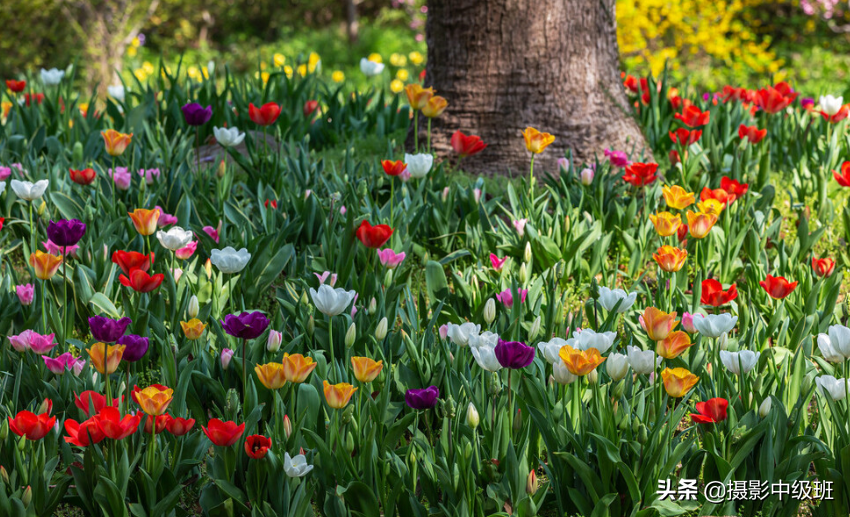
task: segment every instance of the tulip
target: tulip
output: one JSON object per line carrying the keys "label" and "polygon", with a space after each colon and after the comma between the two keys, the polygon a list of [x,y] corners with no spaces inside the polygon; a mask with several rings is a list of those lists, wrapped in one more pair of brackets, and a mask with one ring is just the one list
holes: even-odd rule
{"label": "tulip", "polygon": [[117,369],[122,358],[125,348],[123,345],[108,345],[102,342],[95,342],[87,351],[91,359],[91,363],[95,366],[96,370],[102,374],[107,375],[114,373]]}
{"label": "tulip", "polygon": [[109,343],[116,342],[125,333],[127,328],[132,322],[131,318],[126,317],[116,320],[111,319],[103,316],[97,316],[89,317],[89,324],[93,337],[98,341]]}
{"label": "tulip", "polygon": [[729,303],[737,297],[737,293],[736,284],[733,283],[728,290],[724,291],[720,282],[714,279],[705,279],[701,285],[701,304],[718,307]]}
{"label": "tulip", "polygon": [[69,351],[54,358],[43,355],[42,357],[48,370],[57,375],[61,375],[65,373],[66,370],[75,370],[77,367],[81,369],[85,362],[84,360],[75,358]]}
{"label": "tulip", "polygon": [[166,429],[168,421],[172,418],[166,414],[161,416],[155,416],[147,415],[145,421],[143,428],[145,434],[149,435],[154,434],[161,434]]}
{"label": "tulip", "polygon": [[332,386],[327,380],[323,380],[324,393],[328,406],[335,409],[340,409],[346,406],[354,393],[358,388],[354,387],[350,384],[346,383],[339,383]]}
{"label": "tulip", "polygon": [[61,220],[56,222],[50,221],[47,230],[47,234],[50,241],[58,246],[63,248],[76,245],[81,239],[85,233],[86,229],[86,225],[77,219]]}
{"label": "tulip", "polygon": [[153,385],[134,393],[136,401],[144,412],[152,416],[159,416],[164,414],[173,399],[173,390],[169,388],[162,389],[157,385]]}
{"label": "tulip", "polygon": [[656,353],[661,357],[668,359],[673,359],[677,357],[690,347],[693,345],[688,334],[683,331],[674,331],[667,336],[667,338],[656,343]]}
{"label": "tulip", "polygon": [[836,181],[840,186],[845,187],[850,187],[850,161],[846,161],[842,163],[840,169],[840,173],[832,169],[833,176]]}
{"label": "tulip", "polygon": [[701,334],[710,338],[717,338],[731,331],[737,322],[738,318],[727,313],[721,314],[712,314],[706,315],[698,314],[694,314],[692,322],[695,329]]}
{"label": "tulip", "polygon": [[68,435],[64,439],[67,443],[81,447],[87,447],[91,444],[99,443],[107,437],[99,428],[95,419],[91,418],[79,423],[69,418],[64,421],[64,427]]}
{"label": "tulip", "polygon": [[80,169],[82,170],[69,169],[70,174],[70,178],[73,182],[83,186],[92,184],[97,176],[95,170],[91,168]]}
{"label": "tulip", "polygon": [[54,341],[54,334],[41,335],[32,330],[26,330],[17,335],[13,335],[8,337],[11,344],[14,349],[19,352],[24,352],[30,350],[39,355],[43,355],[48,353],[57,345]]}
{"label": "tulip", "polygon": [[814,257],[812,259],[812,268],[814,273],[819,277],[823,278],[827,278],[831,276],[834,270],[835,264],[835,260],[829,258],[818,259]]}
{"label": "tulip", "polygon": [[125,90],[124,86],[119,84],[120,85],[111,85],[107,87],[107,91],[109,96],[115,99],[120,102],[124,102],[125,98]]}
{"label": "tulip", "polygon": [[423,88],[419,83],[410,83],[405,88],[405,92],[412,110],[420,110],[424,108],[428,101],[435,93],[434,88]]}
{"label": "tulip", "polygon": [[[92,391],[85,391],[78,395],[75,392],[75,398],[74,402],[76,406],[88,416],[92,416],[100,413],[103,408],[107,406],[106,398],[102,394]],[[119,403],[119,399],[113,399],[111,406],[118,407]]]}
{"label": "tulip", "polygon": [[403,252],[396,254],[391,248],[387,248],[378,251],[378,256],[381,263],[383,265],[389,269],[394,269],[404,261],[406,254]]}
{"label": "tulip", "polygon": [[125,275],[129,275],[132,270],[139,269],[143,271],[148,271],[151,265],[153,264],[155,257],[154,253],[144,254],[132,251],[115,251],[112,256],[112,262],[119,266]]}
{"label": "tulip", "polygon": [[495,320],[496,312],[495,300],[493,298],[489,298],[485,304],[483,316],[489,326]]}
{"label": "tulip", "polygon": [[607,357],[606,370],[611,379],[616,382],[619,381],[625,377],[628,371],[629,367],[628,357],[625,354],[613,353]]}
{"label": "tulip", "polygon": [[625,167],[625,172],[623,176],[624,181],[636,187],[641,187],[649,185],[655,182],[658,178],[656,174],[658,168],[658,164],[652,163],[644,163],[634,162]]}
{"label": "tulip", "polygon": [[270,353],[275,353],[279,350],[282,343],[283,336],[281,332],[273,330],[270,330],[267,340],[266,348]]}
{"label": "tulip", "polygon": [[8,89],[14,93],[18,93],[23,92],[26,86],[26,81],[20,80],[22,81],[14,80],[6,80],[5,83]]}
{"label": "tulip", "polygon": [[381,373],[383,366],[383,361],[374,361],[373,359],[366,357],[352,357],[351,360],[352,369],[357,380],[362,383],[372,382]]}
{"label": "tulip", "polygon": [[289,478],[297,478],[302,477],[309,473],[313,469],[313,465],[307,464],[306,457],[304,454],[299,454],[292,458],[287,451],[284,457],[284,471]]}
{"label": "tulip", "polygon": [[258,125],[263,126],[268,126],[274,124],[281,112],[281,107],[273,102],[269,102],[258,108],[251,103],[249,105],[249,118]]}
{"label": "tulip", "polygon": [[759,352],[753,352],[748,350],[744,350],[739,352],[729,352],[725,350],[721,350],[719,354],[721,362],[728,370],[737,375],[745,374],[754,368],[758,361],[760,356]]}
{"label": "tulip", "polygon": [[404,160],[407,170],[412,178],[422,178],[426,176],[433,166],[433,155],[424,153],[414,154],[415,155],[405,154]]}
{"label": "tulip", "polygon": [[665,368],[661,373],[665,389],[668,395],[674,398],[682,398],[699,381],[699,377],[693,374],[684,368]]}
{"label": "tulip", "polygon": [[668,207],[679,210],[682,210],[695,203],[694,192],[688,192],[683,188],[677,185],[670,187],[666,186],[662,188],[663,196]]}
{"label": "tulip", "polygon": [[847,379],[838,379],[830,375],[823,375],[815,379],[818,390],[823,396],[825,391],[829,393],[832,399],[837,402],[843,400],[846,396]]}
{"label": "tulip", "polygon": [[234,354],[234,350],[228,348],[224,348],[221,352],[220,357],[221,366],[223,370],[227,370],[229,366],[231,360]]}
{"label": "tulip", "polygon": [[639,318],[639,322],[651,340],[656,341],[661,341],[667,337],[679,323],[676,319],[677,312],[667,313],[653,307],[647,307]]}
{"label": "tulip", "polygon": [[[825,358],[831,362],[841,362],[846,358],[850,358],[850,328],[842,325],[833,325],[828,328],[828,334],[820,333],[817,338],[818,345]],[[838,359],[833,361],[827,357],[828,355]]]}
{"label": "tulip", "polygon": [[476,429],[480,422],[480,416],[474,404],[471,401],[468,406],[466,414],[467,416],[467,423],[472,429]]}
{"label": "tulip", "polygon": [[[553,363],[553,373],[552,378],[558,383],[562,385],[567,385],[572,383],[579,379],[580,377],[572,373],[567,365],[559,358],[557,363]],[[592,372],[588,375],[592,375],[596,372]]]}
{"label": "tulip", "polygon": [[767,292],[769,296],[775,299],[783,299],[793,292],[798,284],[798,281],[790,282],[785,278],[780,276],[774,277],[768,274],[765,280],[759,282],[759,284]]}
{"label": "tulip", "polygon": [[742,198],[748,191],[749,184],[741,183],[725,176],[721,178],[721,189],[727,193],[727,201],[729,205],[736,200]]}
{"label": "tulip", "polygon": [[202,430],[214,445],[222,447],[228,447],[236,443],[242,435],[245,427],[245,423],[238,425],[232,421],[224,421],[214,418],[209,421],[207,428],[202,426]]}
{"label": "tulip", "polygon": [[687,216],[689,231],[691,236],[697,239],[705,238],[719,218],[716,214],[709,214],[702,212],[695,213],[689,210],[687,212]]}
{"label": "tulip", "polygon": [[382,160],[381,163],[383,169],[386,174],[391,177],[400,176],[406,171],[407,167],[406,163],[400,160],[395,161],[389,160]]}
{"label": "tulip", "polygon": [[532,363],[535,356],[535,349],[521,342],[505,341],[499,339],[497,344],[494,349],[495,356],[500,364],[504,367],[512,369],[520,369],[524,368]]}
{"label": "tulip", "polygon": [[224,147],[231,147],[239,145],[244,139],[246,135],[244,132],[240,132],[239,129],[234,127],[230,128],[224,128],[214,127],[213,129],[214,137],[219,144]]}
{"label": "tulip", "polygon": [[200,104],[192,102],[194,103],[188,103],[181,108],[186,123],[191,126],[200,126],[206,124],[210,119],[212,115],[212,110],[211,106],[203,107]]}
{"label": "tulip", "polygon": [[616,309],[617,313],[624,313],[636,302],[637,292],[628,293],[621,289],[611,289],[599,285],[598,290],[599,302],[606,311],[610,312]]}
{"label": "tulip", "polygon": [[480,326],[469,322],[466,322],[460,325],[456,325],[452,323],[448,324],[447,336],[455,344],[459,346],[468,346],[471,335],[476,335],[480,333]]}
{"label": "tulip", "polygon": [[[512,294],[511,289],[507,289],[496,295],[496,299],[504,304],[506,308],[511,308],[513,304],[514,299]],[[518,289],[518,293],[520,296],[520,303],[525,302],[529,290],[522,289]]]}
{"label": "tulip", "polygon": [[451,144],[454,152],[458,154],[460,159],[475,155],[488,146],[482,142],[480,137],[472,135],[465,135],[459,129],[452,135]]}
{"label": "tulip", "polygon": [[198,241],[194,241],[188,243],[185,247],[175,250],[175,255],[177,259],[184,260],[188,260],[193,255],[196,250],[198,245]]}
{"label": "tulip", "polygon": [[56,256],[36,250],[35,252],[30,255],[30,264],[33,268],[36,277],[42,280],[49,280],[55,275],[63,261],[62,256]]}
{"label": "tulip", "polygon": [[272,441],[270,438],[260,435],[252,435],[247,437],[244,445],[246,453],[251,459],[261,459],[265,457],[272,445]]}
{"label": "tulip", "polygon": [[630,162],[625,152],[621,151],[612,151],[609,149],[604,149],[604,156],[607,157],[612,167],[624,168],[630,165]]}
{"label": "tulip", "polygon": [[147,210],[149,209],[136,209],[128,214],[132,221],[137,232],[143,236],[148,236],[154,234],[157,230],[157,223],[161,213],[159,209]]}
{"label": "tulip", "polygon": [[221,221],[219,221],[219,228],[214,228],[210,226],[205,226],[201,229],[212,239],[217,243],[219,243],[220,237],[219,233],[221,225]]}
{"label": "tulip", "polygon": [[217,267],[223,273],[232,274],[241,272],[246,266],[251,257],[246,248],[243,248],[238,251],[229,246],[221,250],[215,249],[211,251],[211,263]]}
{"label": "tulip", "polygon": [[758,413],[761,418],[765,418],[770,413],[772,406],[772,398],[769,396],[764,399],[764,400],[759,407]]}
{"label": "tulip", "polygon": [[553,365],[558,363],[562,363],[562,361],[559,354],[561,349],[569,343],[566,340],[556,337],[547,342],[541,342],[536,346],[546,361]]}
{"label": "tulip", "polygon": [[445,110],[448,105],[448,101],[443,97],[435,95],[428,99],[427,104],[420,110],[425,117],[432,118],[439,117]]}
{"label": "tulip", "polygon": [[119,275],[119,282],[123,285],[131,288],[135,291],[141,293],[148,293],[158,288],[162,283],[164,279],[164,274],[157,274],[151,275],[140,269],[136,269],[131,271],[129,275]]}
{"label": "tulip", "polygon": [[508,259],[508,257],[500,258],[494,254],[491,253],[489,256],[491,263],[493,267],[496,272],[500,272],[502,268]]}
{"label": "tulip", "polygon": [[[386,317],[383,317],[379,322],[376,327],[374,335],[377,341],[382,341],[386,337],[388,329],[388,321]],[[441,328],[441,335],[442,333],[442,326]],[[446,337],[440,336],[444,339]],[[446,329],[447,332],[447,326]]]}
{"label": "tulip", "polygon": [[717,189],[709,189],[708,187],[704,187],[700,194],[700,200],[704,202],[711,201],[716,201],[716,204],[710,204],[707,206],[712,206],[716,210],[720,211],[733,201],[734,201],[734,197],[728,193],[725,189],[721,188]]}
{"label": "tulip", "polygon": [[121,440],[135,433],[138,429],[142,416],[140,412],[135,415],[126,415],[122,418],[120,412],[116,407],[106,406],[93,417],[100,431],[108,438],[115,440]]}
{"label": "tulip", "polygon": [[62,80],[64,78],[65,72],[64,70],[59,70],[56,68],[52,68],[47,70],[43,68],[40,71],[40,76],[43,83],[47,86],[54,86],[59,84]]}
{"label": "tulip", "polygon": [[[176,225],[165,232],[161,230],[156,233],[157,239],[164,248],[175,251],[186,246],[191,242],[194,235],[191,231],[186,230]],[[214,252],[219,250],[213,250]]]}
{"label": "tulip", "polygon": [[108,169],[108,176],[113,179],[113,183],[118,190],[128,190],[132,181],[132,177],[129,171],[124,167],[117,167],[114,169]]}
{"label": "tulip", "polygon": [[692,145],[699,140],[702,135],[702,130],[689,130],[686,128],[679,128],[674,131],[669,131],[668,135],[672,142],[685,147]]}
{"label": "tulip", "polygon": [[185,337],[189,340],[196,340],[200,338],[204,331],[206,324],[201,322],[198,318],[192,318],[187,322],[181,321],[180,324]]}
{"label": "tulip", "polygon": [[667,237],[675,234],[682,223],[680,214],[673,214],[669,212],[661,212],[657,214],[650,214],[649,217],[654,226],[659,236],[663,237]]}
{"label": "tulip", "polygon": [[656,367],[661,364],[663,359],[659,357],[656,360],[656,355],[654,351],[650,350],[644,351],[637,347],[629,345],[627,349],[629,364],[636,373],[641,374],[648,375],[654,372]]}
{"label": "tulip", "polygon": [[564,343],[578,350],[589,350],[591,347],[596,349],[601,353],[606,353],[613,345],[613,343],[617,336],[615,332],[611,331],[607,332],[597,332],[591,329],[576,329],[573,333],[573,337]]}
{"label": "tulip", "polygon": [[712,398],[707,401],[695,403],[698,414],[690,414],[693,423],[705,424],[722,422],[727,419],[727,409],[729,404],[728,400],[721,398]]}
{"label": "tulip", "polygon": [[428,388],[420,389],[408,389],[405,394],[405,401],[410,408],[418,410],[426,410],[434,407],[439,397],[439,389],[435,386],[429,386]]}
{"label": "tulip", "polygon": [[101,132],[102,138],[103,136],[106,152],[113,157],[120,156],[124,152],[131,142],[133,134],[127,134],[121,133],[113,129],[109,129]]}
{"label": "tulip", "polygon": [[229,314],[220,322],[226,333],[236,338],[249,340],[259,337],[266,329],[270,323],[269,319],[260,311],[249,312],[245,311],[238,315]]}
{"label": "tulip", "polygon": [[843,105],[843,97],[839,96],[835,97],[831,95],[820,96],[820,100],[819,104],[821,109],[821,113],[826,117],[830,117],[838,113],[841,109]]}
{"label": "tulip", "polygon": [[685,125],[692,128],[703,126],[709,123],[710,117],[710,112],[700,110],[696,105],[689,105],[682,110],[682,113],[677,113],[673,116]]}
{"label": "tulip", "polygon": [[356,231],[356,236],[364,246],[377,249],[385,244],[393,234],[393,229],[387,225],[381,224],[373,226],[367,221],[363,220]]}
{"label": "tulip", "polygon": [[742,123],[739,127],[738,132],[739,138],[742,140],[746,138],[750,144],[756,144],[760,142],[766,135],[768,129],[763,129],[759,130],[757,126],[747,126]]}
{"label": "tulip", "polygon": [[19,198],[28,201],[32,201],[41,197],[49,186],[49,180],[40,180],[34,183],[27,181],[20,181],[13,178],[10,183],[12,189]]}
{"label": "tulip", "polygon": [[361,58],[360,63],[360,69],[362,73],[368,77],[372,77],[378,75],[382,73],[385,65],[382,63],[378,62],[365,58]]}
{"label": "tulip", "polygon": [[661,269],[670,273],[679,271],[683,266],[688,254],[686,250],[667,245],[665,245],[658,248],[657,252],[653,254],[653,257]]}
{"label": "tulip", "polygon": [[268,363],[263,365],[258,365],[255,367],[255,371],[259,380],[267,389],[276,390],[281,388],[285,385],[286,381],[284,374],[284,365],[277,363]]}
{"label": "tulip", "polygon": [[122,359],[128,362],[135,362],[144,357],[148,350],[149,346],[149,340],[148,338],[130,334],[122,336],[117,340],[117,344],[125,346]]}
{"label": "tulip", "polygon": [[188,433],[195,424],[195,419],[186,419],[172,416],[166,420],[166,428],[173,436],[182,436]]}
{"label": "tulip", "polygon": [[316,368],[317,364],[311,357],[306,357],[300,354],[295,354],[291,355],[285,352],[282,362],[284,376],[287,381],[295,383],[303,383],[312,371]]}
{"label": "tulip", "polygon": [[8,417],[9,428],[17,435],[32,441],[36,441],[45,437],[55,425],[56,420],[55,416],[51,417],[48,413],[44,413],[37,415],[29,411],[21,411],[16,414],[15,418]]}
{"label": "tulip", "polygon": [[356,296],[356,292],[352,290],[350,291],[340,288],[335,289],[325,284],[319,286],[318,291],[312,288],[309,289],[312,300],[318,310],[324,314],[332,317],[341,314],[352,302]]}
{"label": "tulip", "polygon": [[21,305],[28,306],[32,304],[34,300],[34,288],[33,284],[24,284],[15,286],[16,294],[21,304]]}
{"label": "tulip", "polygon": [[569,345],[565,345],[559,352],[559,356],[572,375],[583,376],[587,375],[606,360],[597,349],[593,348],[586,350],[578,350]]}
{"label": "tulip", "polygon": [[526,492],[529,496],[533,496],[537,492],[538,488],[538,484],[537,480],[536,471],[531,469],[527,477],[526,488]]}

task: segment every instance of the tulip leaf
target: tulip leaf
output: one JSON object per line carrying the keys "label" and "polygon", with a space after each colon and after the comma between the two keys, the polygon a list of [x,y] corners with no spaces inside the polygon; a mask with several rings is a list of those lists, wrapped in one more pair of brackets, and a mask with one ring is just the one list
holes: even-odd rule
{"label": "tulip leaf", "polygon": [[120,317],[120,314],[114,304],[102,293],[98,292],[93,295],[89,301],[93,305],[102,312],[104,312],[112,318],[116,319]]}

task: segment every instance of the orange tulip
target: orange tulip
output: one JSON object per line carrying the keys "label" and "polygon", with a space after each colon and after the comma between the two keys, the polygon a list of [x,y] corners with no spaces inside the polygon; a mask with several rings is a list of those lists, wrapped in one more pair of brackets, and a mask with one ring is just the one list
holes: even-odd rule
{"label": "orange tulip", "polygon": [[205,329],[206,325],[196,318],[193,318],[186,322],[181,321],[180,324],[185,337],[189,340],[196,340],[200,338],[203,333]]}
{"label": "orange tulip", "polygon": [[410,83],[404,88],[411,108],[415,110],[422,110],[435,93],[434,88],[423,88],[419,83]]}
{"label": "orange tulip", "polygon": [[683,397],[699,381],[699,377],[693,374],[685,368],[673,368],[675,369],[666,368],[661,374],[665,389],[669,396],[675,398]]}
{"label": "orange tulip", "polygon": [[289,382],[298,383],[304,382],[312,371],[316,368],[317,364],[312,357],[306,357],[301,354],[295,354],[291,355],[286,352],[283,357],[282,364],[285,377]]}
{"label": "orange tulip", "polygon": [[674,359],[680,355],[691,346],[693,345],[687,332],[681,331],[676,331],[671,333],[663,340],[658,342],[656,346],[656,353],[660,356],[667,359]]}
{"label": "orange tulip", "polygon": [[286,378],[284,374],[284,366],[279,363],[268,363],[263,365],[258,365],[255,367],[255,371],[260,381],[266,388],[274,390],[282,388],[286,382]]}
{"label": "orange tulip", "polygon": [[686,208],[695,202],[695,196],[693,192],[687,192],[682,186],[674,185],[671,187],[663,187],[662,191],[665,201],[670,208],[681,210]]}
{"label": "orange tulip", "polygon": [[691,236],[697,239],[705,238],[719,218],[716,214],[710,214],[703,212],[699,212],[695,213],[689,210],[687,214],[688,225]]}
{"label": "orange tulip", "polygon": [[346,406],[354,393],[358,388],[354,387],[350,384],[346,383],[340,383],[332,386],[327,380],[323,381],[325,399],[331,408],[340,409]]}
{"label": "orange tulip", "polygon": [[379,375],[383,367],[382,361],[374,361],[373,359],[366,357],[352,357],[351,360],[352,367],[356,379],[362,383],[371,382]]}
{"label": "orange tulip", "polygon": [[132,213],[128,213],[138,233],[143,236],[148,236],[154,234],[157,229],[157,224],[161,213],[158,207],[152,210],[137,208]]}
{"label": "orange tulip", "polygon": [[125,345],[107,345],[102,342],[96,342],[87,351],[93,364],[98,372],[107,375],[114,373],[117,369],[122,359],[125,348]]}
{"label": "orange tulip", "polygon": [[665,245],[658,248],[657,253],[653,254],[653,257],[661,269],[667,272],[678,272],[683,266],[688,254],[686,250],[667,245]]}
{"label": "orange tulip", "polygon": [[673,214],[667,211],[656,214],[650,214],[649,217],[655,228],[659,236],[663,237],[667,237],[675,234],[682,223],[680,214]]}
{"label": "orange tulip", "polygon": [[677,312],[667,313],[656,308],[652,307],[647,307],[639,318],[639,321],[642,327],[653,341],[661,341],[668,337],[673,330],[680,322],[676,320]]}
{"label": "orange tulip", "polygon": [[101,132],[107,153],[112,156],[120,156],[131,143],[133,134],[123,134],[113,129],[109,129]]}
{"label": "orange tulip", "polygon": [[56,256],[37,250],[31,254],[29,260],[30,264],[34,269],[36,277],[42,280],[50,280],[56,273],[63,260],[62,256]]}
{"label": "orange tulip", "polygon": [[607,359],[602,357],[598,349],[594,348],[590,348],[584,351],[575,349],[568,345],[564,345],[559,352],[559,356],[567,368],[573,375],[584,376],[588,374]]}
{"label": "orange tulip", "polygon": [[446,108],[448,104],[447,100],[440,96],[434,96],[429,98],[427,102],[421,110],[423,115],[429,118],[435,118],[440,116]]}
{"label": "orange tulip", "polygon": [[548,133],[543,133],[532,127],[528,127],[522,132],[527,150],[534,154],[539,154],[543,152],[547,146],[554,142],[555,138],[554,136]]}
{"label": "orange tulip", "polygon": [[169,388],[163,390],[154,385],[148,387],[143,390],[136,392],[136,401],[144,412],[152,416],[159,416],[164,414],[173,399],[173,389]]}

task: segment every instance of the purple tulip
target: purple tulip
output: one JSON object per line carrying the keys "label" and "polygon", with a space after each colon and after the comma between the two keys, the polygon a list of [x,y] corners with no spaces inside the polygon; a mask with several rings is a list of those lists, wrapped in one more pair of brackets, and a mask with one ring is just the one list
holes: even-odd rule
{"label": "purple tulip", "polygon": [[125,349],[123,354],[122,359],[131,362],[135,362],[141,359],[147,353],[149,346],[149,338],[138,336],[138,335],[129,334],[120,337],[117,341],[117,345],[124,345]]}
{"label": "purple tulip", "polygon": [[499,339],[498,343],[494,350],[495,355],[500,364],[504,367],[512,369],[520,369],[530,365],[535,356],[535,349],[520,342],[510,342]]}
{"label": "purple tulip", "polygon": [[51,242],[60,247],[67,247],[76,245],[82,238],[86,231],[86,225],[77,219],[68,220],[50,221],[47,230],[48,237]]}
{"label": "purple tulip", "polygon": [[77,376],[81,371],[86,361],[75,357],[69,351],[54,358],[43,356],[42,357],[48,370],[57,375],[61,375],[65,373],[66,370],[73,370]]}
{"label": "purple tulip", "polygon": [[412,408],[412,409],[423,410],[429,409],[434,407],[439,396],[439,389],[435,386],[431,386],[424,389],[409,389],[405,394],[405,400],[408,406]]}
{"label": "purple tulip", "polygon": [[227,315],[224,320],[220,322],[226,333],[234,337],[244,339],[254,339],[260,336],[266,329],[270,323],[269,319],[260,311],[250,312],[245,311],[238,315]]}
{"label": "purple tulip", "polygon": [[211,106],[203,107],[197,103],[188,103],[181,108],[186,122],[191,126],[199,126],[203,125],[209,121],[212,115],[212,110]]}
{"label": "purple tulip", "polygon": [[104,316],[95,316],[88,319],[92,334],[97,341],[107,343],[112,343],[117,341],[125,333],[127,328],[132,322],[131,318],[126,317],[116,320],[111,319]]}

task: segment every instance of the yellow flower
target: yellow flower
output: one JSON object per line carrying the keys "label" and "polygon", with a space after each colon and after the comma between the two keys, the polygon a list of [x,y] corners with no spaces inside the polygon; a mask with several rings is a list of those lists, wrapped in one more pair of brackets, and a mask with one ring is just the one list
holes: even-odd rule
{"label": "yellow flower", "polygon": [[687,217],[690,235],[698,240],[706,237],[718,219],[717,215],[700,212],[695,213],[689,210],[687,213]]}
{"label": "yellow flower", "polygon": [[284,374],[287,380],[294,383],[303,383],[309,375],[315,368],[317,364],[312,357],[306,357],[301,354],[295,354],[291,355],[286,352],[283,357],[282,363]]}
{"label": "yellow flower", "polygon": [[4,102],[0,103],[0,107],[2,112],[2,118],[7,118],[8,114],[10,110],[13,105],[12,103],[7,101],[2,101]]}
{"label": "yellow flower", "polygon": [[134,69],[133,75],[141,82],[143,82],[147,80],[149,74],[146,73],[144,69],[140,68],[135,70]]}
{"label": "yellow flower", "polygon": [[279,53],[275,53],[273,56],[273,61],[274,67],[280,67],[284,65],[286,60],[286,58],[283,54]]}
{"label": "yellow flower", "polygon": [[34,270],[36,277],[42,280],[50,280],[56,273],[63,260],[63,256],[56,256],[37,250],[30,255],[29,261]]}
{"label": "yellow flower", "polygon": [[113,129],[109,129],[101,132],[107,153],[111,156],[118,156],[122,154],[132,141],[132,134],[123,134]]}
{"label": "yellow flower", "polygon": [[304,64],[300,64],[297,69],[298,73],[301,77],[305,77],[307,73],[307,66]]}
{"label": "yellow flower", "polygon": [[397,79],[395,79],[391,81],[390,86],[391,91],[396,94],[401,92],[404,88],[404,83]]}
{"label": "yellow flower", "polygon": [[368,56],[368,60],[377,63],[382,63],[382,58],[380,54],[378,53],[373,53]]}
{"label": "yellow flower", "polygon": [[688,254],[686,250],[667,245],[666,245],[659,248],[653,257],[661,269],[667,272],[676,272],[681,269],[686,259]]}
{"label": "yellow flower", "polygon": [[173,399],[173,390],[169,388],[165,390],[161,390],[155,386],[149,386],[143,390],[136,392],[136,401],[144,412],[152,416],[159,416],[164,414]]}
{"label": "yellow flower", "polygon": [[337,70],[332,73],[331,78],[334,82],[339,83],[343,82],[345,79],[345,73],[339,70]]}
{"label": "yellow flower", "polygon": [[639,322],[651,340],[656,341],[660,341],[668,337],[673,330],[680,322],[676,320],[677,312],[667,313],[653,307],[647,307],[639,318]]}
{"label": "yellow flower", "polygon": [[[293,69],[291,66],[287,65],[285,66],[284,67],[284,72],[287,78],[291,79],[293,76]],[[269,79],[265,78],[264,78],[264,84]]]}
{"label": "yellow flower", "polygon": [[407,81],[409,77],[409,72],[405,69],[399,69],[396,74],[396,78],[401,81]]}
{"label": "yellow flower", "polygon": [[543,133],[532,127],[528,127],[522,132],[527,150],[534,154],[539,154],[543,152],[547,146],[554,142],[555,138],[554,136],[548,133]]}
{"label": "yellow flower", "polygon": [[126,48],[126,50],[127,56],[131,58],[136,56],[137,54],[137,48],[133,46]]}
{"label": "yellow flower", "polygon": [[568,345],[564,345],[559,352],[559,356],[567,368],[573,375],[584,376],[588,374],[607,359],[602,357],[598,349],[594,348],[590,348],[584,351],[575,349]]}
{"label": "yellow flower", "polygon": [[263,365],[258,365],[255,367],[255,371],[259,380],[266,388],[274,390],[282,388],[286,382],[286,378],[284,375],[284,366],[279,363],[268,363]]}
{"label": "yellow flower", "polygon": [[346,406],[354,393],[358,388],[354,387],[350,384],[346,383],[340,383],[332,386],[327,380],[323,380],[324,394],[328,404],[331,408],[340,409]]}
{"label": "yellow flower", "polygon": [[716,199],[710,198],[703,201],[696,203],[699,211],[707,214],[711,214],[719,216],[723,210],[725,206],[722,202]]}
{"label": "yellow flower", "polygon": [[352,357],[351,360],[352,367],[356,379],[362,383],[371,382],[379,375],[383,367],[382,361],[374,361],[373,359],[366,357]]}
{"label": "yellow flower", "polygon": [[125,349],[125,345],[107,345],[102,342],[96,342],[87,351],[90,357],[91,362],[99,373],[107,375],[115,372],[120,364]]}
{"label": "yellow flower", "polygon": [[308,67],[308,71],[311,73],[315,72],[318,67],[319,67],[321,63],[321,59],[319,55],[315,52],[311,52],[309,56],[307,65]]}
{"label": "yellow flower", "polygon": [[680,214],[673,214],[667,211],[656,214],[650,214],[649,217],[654,226],[659,236],[663,237],[667,237],[675,234],[682,223]]}
{"label": "yellow flower", "polygon": [[423,63],[424,61],[424,57],[421,53],[417,51],[413,51],[408,54],[408,57],[412,64],[416,65],[417,66]]}
{"label": "yellow flower", "polygon": [[441,115],[446,108],[448,104],[447,100],[440,96],[432,96],[421,110],[423,115],[429,118],[435,118]]}
{"label": "yellow flower", "polygon": [[675,398],[679,398],[685,395],[699,381],[699,377],[693,374],[685,368],[666,368],[661,374],[665,389],[669,396]]}
{"label": "yellow flower", "polygon": [[665,201],[670,208],[681,210],[686,208],[695,202],[695,196],[693,192],[688,192],[683,188],[677,185],[673,185],[672,187],[663,186],[662,191]]}
{"label": "yellow flower", "polygon": [[683,331],[676,331],[669,334],[665,339],[658,342],[656,346],[656,353],[661,357],[668,359],[673,359],[677,357],[690,347],[693,345],[687,332]]}
{"label": "yellow flower", "polygon": [[415,110],[420,110],[425,107],[428,102],[435,93],[434,88],[423,88],[419,83],[411,83],[406,86],[405,90],[410,107]]}
{"label": "yellow flower", "polygon": [[181,321],[180,324],[185,337],[190,340],[196,340],[200,338],[203,333],[205,329],[206,325],[196,318],[193,318],[186,322]]}
{"label": "yellow flower", "polygon": [[155,70],[154,66],[151,62],[146,61],[142,64],[142,68],[146,74],[153,74]]}
{"label": "yellow flower", "polygon": [[138,208],[133,211],[128,213],[138,233],[143,236],[148,236],[156,233],[158,220],[161,214],[158,208],[151,210]]}

